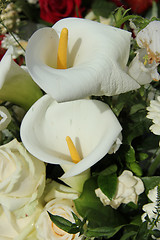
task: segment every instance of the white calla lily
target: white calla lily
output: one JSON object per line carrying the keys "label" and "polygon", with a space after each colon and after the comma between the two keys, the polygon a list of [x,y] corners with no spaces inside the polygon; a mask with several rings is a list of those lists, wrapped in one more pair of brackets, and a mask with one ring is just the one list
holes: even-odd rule
{"label": "white calla lily", "polygon": [[13,47],[10,47],[3,57],[0,63],[0,73],[1,71],[0,80],[0,99],[5,101],[9,101],[18,105],[22,107],[26,110],[28,110],[33,103],[42,96],[42,93],[40,89],[37,85],[32,79],[28,72],[24,70],[24,69],[14,62],[13,58],[12,57],[13,51]]}
{"label": "white calla lily", "polygon": [[[42,161],[50,163],[63,165],[70,164],[71,168],[63,175],[63,178],[70,177],[79,174],[89,168],[106,155],[117,138],[122,129],[117,119],[109,107],[105,103],[95,100],[86,100],[86,99],[61,103],[57,103],[54,99],[47,95],[46,95],[41,98],[32,106],[23,119],[21,127],[21,138],[23,143],[28,151]],[[82,160],[76,164],[72,162],[67,145],[65,140],[66,136],[70,136],[73,141]]]}
{"label": "white calla lily", "polygon": [[[104,95],[111,96],[139,88],[140,86],[135,80],[126,73],[126,65],[128,61],[130,46],[130,42],[131,34],[124,30],[105,25],[100,23],[85,19],[71,18],[67,18],[59,21],[51,28],[43,28],[35,32],[29,40],[26,51],[26,65],[33,79],[44,91],[55,99],[60,102],[84,98],[93,95]],[[64,27],[68,29],[68,40],[67,69],[57,69],[57,54],[60,32]]]}

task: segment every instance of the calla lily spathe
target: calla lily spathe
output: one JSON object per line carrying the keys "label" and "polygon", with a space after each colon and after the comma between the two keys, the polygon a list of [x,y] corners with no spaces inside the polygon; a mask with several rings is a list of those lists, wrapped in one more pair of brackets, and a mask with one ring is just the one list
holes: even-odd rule
{"label": "calla lily spathe", "polygon": [[[105,25],[100,23],[85,19],[71,18],[67,18],[59,21],[51,28],[43,28],[35,32],[29,40],[26,51],[26,65],[34,81],[48,94],[59,102],[81,99],[93,95],[104,95],[111,96],[139,88],[140,86],[135,80],[126,73],[126,65],[128,61],[130,46],[131,33],[124,30]],[[68,29],[68,44],[67,69],[57,69],[57,54],[60,32],[64,27]]]}
{"label": "calla lily spathe", "polygon": [[[21,130],[21,138],[24,145],[29,152],[44,162],[63,165],[70,164],[71,168],[61,177],[66,178],[77,175],[89,168],[106,155],[117,138],[122,129],[117,119],[109,107],[105,103],[95,100],[86,100],[86,99],[62,103],[58,103],[48,95],[45,95],[36,102],[29,110],[22,121]],[[71,159],[65,137],[70,136],[76,147],[82,160],[76,164],[71,161]]]}
{"label": "calla lily spathe", "polygon": [[13,49],[14,48],[10,47],[3,57],[0,63],[0,99],[5,101],[9,101],[22,107],[26,110],[28,110],[35,101],[36,101],[43,95],[42,92],[35,82],[32,79],[28,72],[27,73],[24,69],[14,62],[13,58],[12,60]]}

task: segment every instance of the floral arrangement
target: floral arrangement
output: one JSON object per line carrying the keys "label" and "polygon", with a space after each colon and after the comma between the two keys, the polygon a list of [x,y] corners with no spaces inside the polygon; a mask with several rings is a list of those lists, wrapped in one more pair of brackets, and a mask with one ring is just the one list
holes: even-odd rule
{"label": "floral arrangement", "polygon": [[160,22],[159,18],[160,2],[149,0],[144,1],[116,0],[71,0],[65,1],[45,0],[3,0],[0,4],[0,114],[0,240],[74,240],[78,239],[143,240],[160,239],[160,87],[159,83],[160,43]]}

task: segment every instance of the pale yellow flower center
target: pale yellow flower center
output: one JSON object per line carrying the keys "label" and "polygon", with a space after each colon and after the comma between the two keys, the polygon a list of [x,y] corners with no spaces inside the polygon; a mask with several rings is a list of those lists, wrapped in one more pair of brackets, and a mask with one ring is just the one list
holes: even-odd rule
{"label": "pale yellow flower center", "polygon": [[58,50],[57,57],[57,69],[66,69],[67,67],[67,51],[68,35],[68,30],[67,28],[63,28],[60,35]]}
{"label": "pale yellow flower center", "polygon": [[72,160],[75,164],[79,162],[81,160],[78,152],[71,139],[68,135],[66,138],[67,143],[70,153]]}

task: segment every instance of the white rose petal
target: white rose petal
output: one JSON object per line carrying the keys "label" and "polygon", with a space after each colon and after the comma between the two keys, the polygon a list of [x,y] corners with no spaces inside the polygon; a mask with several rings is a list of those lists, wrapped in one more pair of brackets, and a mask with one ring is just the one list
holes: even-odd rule
{"label": "white rose petal", "polygon": [[120,205],[121,203],[125,203],[126,204],[130,202],[137,204],[138,199],[138,195],[139,195],[144,191],[144,187],[143,183],[141,179],[134,176],[132,172],[127,170],[124,170],[123,172],[118,178],[117,190],[115,195],[111,201],[103,192],[102,192],[100,188],[96,189],[95,192],[97,196],[97,198],[98,196],[105,207],[105,205],[109,205],[113,208],[117,209]]}
{"label": "white rose petal", "polygon": [[73,211],[77,215],[74,205],[74,204],[72,200],[64,199],[57,199],[50,201],[45,207],[38,220],[36,224],[37,236],[38,239],[41,240],[66,240],[78,240],[82,239],[82,236],[78,237],[79,234],[69,234],[56,226],[57,225],[53,224],[47,212],[48,211],[53,214],[56,215],[63,217],[72,222],[76,222],[75,221],[72,214]]}
{"label": "white rose petal", "polygon": [[33,202],[41,196],[43,192],[45,184],[45,164],[34,157],[30,155],[20,143],[16,139],[5,145],[0,146],[0,204],[5,207],[11,211],[18,210],[22,211],[21,208],[25,207]]}
{"label": "white rose petal", "polygon": [[[33,240],[33,238],[30,239],[29,236],[35,232],[36,232],[34,226],[34,225],[38,218],[40,213],[42,212],[41,207],[37,207],[34,211],[34,212],[31,216],[27,216],[27,215],[22,218],[17,218],[14,213],[9,211],[9,210],[4,207],[0,207],[0,239],[7,240],[14,240],[12,239],[21,240]],[[34,240],[37,240],[37,237],[35,237]]]}

